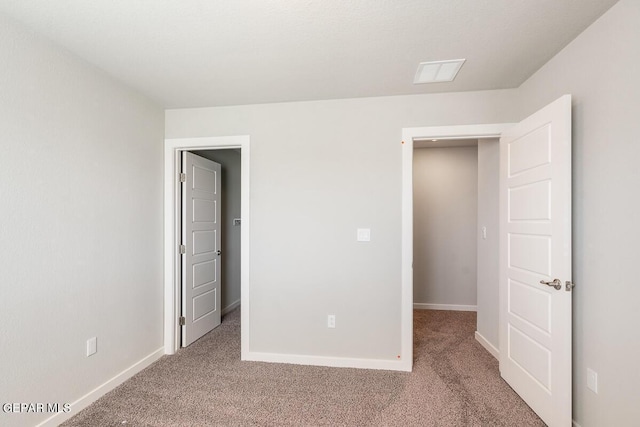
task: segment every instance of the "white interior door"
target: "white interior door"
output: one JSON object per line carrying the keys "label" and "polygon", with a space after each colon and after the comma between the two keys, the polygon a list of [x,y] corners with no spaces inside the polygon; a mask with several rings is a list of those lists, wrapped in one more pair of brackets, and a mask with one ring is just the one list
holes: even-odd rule
{"label": "white interior door", "polygon": [[500,147],[500,374],[534,411],[551,427],[571,425],[572,340],[571,329],[571,96],[565,95],[502,134]]}
{"label": "white interior door", "polygon": [[221,271],[221,230],[220,226],[221,198],[221,166],[214,162],[188,152],[182,152],[182,171],[185,175],[182,186],[182,248],[181,265],[182,283],[181,346],[186,347],[220,324],[221,320],[221,287],[220,283]]}

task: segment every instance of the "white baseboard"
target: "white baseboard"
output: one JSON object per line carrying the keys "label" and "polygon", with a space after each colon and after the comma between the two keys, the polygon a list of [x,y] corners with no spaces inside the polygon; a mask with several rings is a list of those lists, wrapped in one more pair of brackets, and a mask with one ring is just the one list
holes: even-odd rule
{"label": "white baseboard", "polygon": [[263,362],[318,366],[369,369],[399,371],[411,372],[412,368],[412,360],[390,360],[368,359],[346,358],[337,357],[313,356],[252,352],[248,352],[242,360]]}
{"label": "white baseboard", "polygon": [[477,331],[475,333],[475,339],[492,355],[497,359],[499,360],[499,350],[494,346],[484,337]]}
{"label": "white baseboard", "polygon": [[164,347],[162,347],[132,365],[104,383],[70,404],[70,411],[66,413],[62,412],[57,413],[37,425],[37,427],[42,427],[57,426],[68,419],[72,417],[104,395],[124,382],[156,361],[165,354]]}
{"label": "white baseboard", "polygon": [[477,311],[477,305],[465,305],[443,304],[416,303],[414,303],[413,306],[414,309],[435,310],[440,310],[461,311]]}
{"label": "white baseboard", "polygon": [[573,427],[582,427],[574,420],[572,420],[572,423]]}
{"label": "white baseboard", "polygon": [[223,308],[221,314],[224,315],[232,311],[239,306],[240,306],[241,302],[241,299],[237,299],[237,300],[228,305],[227,307]]}

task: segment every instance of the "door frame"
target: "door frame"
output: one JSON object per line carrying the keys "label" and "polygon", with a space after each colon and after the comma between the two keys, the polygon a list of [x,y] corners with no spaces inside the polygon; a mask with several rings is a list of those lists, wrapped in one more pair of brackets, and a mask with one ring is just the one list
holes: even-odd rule
{"label": "door frame", "polygon": [[414,140],[419,139],[476,139],[499,138],[503,131],[513,126],[512,123],[445,126],[402,128],[402,173],[401,246],[402,250],[401,261],[401,349],[407,370],[411,370],[413,358],[413,152]]}
{"label": "door frame", "polygon": [[237,136],[186,138],[165,139],[164,144],[164,353],[170,355],[175,353],[180,345],[180,331],[179,327],[181,281],[179,268],[180,220],[180,194],[179,190],[180,156],[181,152],[195,150],[240,149],[241,153],[241,304],[241,359],[245,361],[249,348],[250,260],[250,135],[240,135]]}

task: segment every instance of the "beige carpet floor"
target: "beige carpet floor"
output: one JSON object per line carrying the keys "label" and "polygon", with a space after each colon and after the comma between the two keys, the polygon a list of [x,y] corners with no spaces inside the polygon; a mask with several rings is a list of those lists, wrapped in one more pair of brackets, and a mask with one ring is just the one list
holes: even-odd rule
{"label": "beige carpet floor", "polygon": [[225,316],[221,326],[175,355],[164,357],[66,422],[64,426],[397,426],[542,426],[545,425],[499,376],[497,361],[474,340],[476,313],[420,310],[414,312],[414,369],[412,373],[245,362],[240,362],[240,309]]}

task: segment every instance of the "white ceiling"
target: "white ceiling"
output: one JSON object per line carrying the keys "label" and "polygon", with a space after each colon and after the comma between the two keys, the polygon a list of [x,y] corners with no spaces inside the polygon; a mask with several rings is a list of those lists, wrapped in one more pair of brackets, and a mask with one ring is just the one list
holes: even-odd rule
{"label": "white ceiling", "polygon": [[[168,108],[226,105],[508,88],[518,86],[618,0],[227,0],[0,0],[0,10],[106,71]],[[467,58],[455,82],[414,86],[413,79],[419,62]]]}

